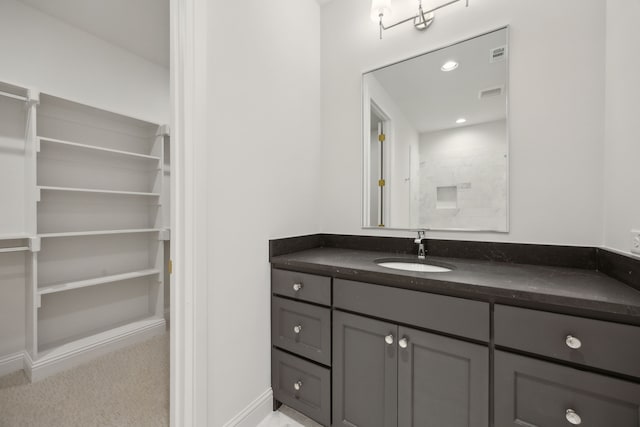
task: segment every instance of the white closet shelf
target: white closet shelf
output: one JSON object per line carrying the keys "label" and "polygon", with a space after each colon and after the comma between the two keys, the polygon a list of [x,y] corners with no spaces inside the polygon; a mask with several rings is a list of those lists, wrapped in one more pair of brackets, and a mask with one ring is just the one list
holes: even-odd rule
{"label": "white closet shelf", "polygon": [[125,156],[147,159],[158,161],[161,159],[159,156],[154,156],[119,150],[112,149],[74,142],[44,137],[37,137],[40,143],[44,142],[66,146],[77,148],[92,150]]}
{"label": "white closet shelf", "polygon": [[84,352],[96,347],[125,339],[134,334],[164,326],[165,322],[164,318],[153,316],[127,323],[105,331],[74,339],[70,339],[63,342],[54,343],[44,346],[39,353],[37,363],[39,365],[45,365],[57,359],[61,359],[78,352]]}
{"label": "white closet shelf", "polygon": [[144,233],[151,233],[163,231],[160,229],[121,229],[119,230],[112,230],[90,231],[72,232],[50,233],[39,234],[38,237],[44,238],[65,237],[94,236],[105,235],[125,234]]}
{"label": "white closet shelf", "polygon": [[20,233],[18,234],[6,234],[4,235],[0,234],[0,240],[15,240],[26,239],[30,237],[31,237],[31,235],[24,233]]}
{"label": "white closet shelf", "polygon": [[0,253],[6,253],[17,252],[28,251],[29,249],[30,248],[25,246],[23,247],[14,247],[4,248],[0,248]]}
{"label": "white closet shelf", "polygon": [[150,276],[161,273],[159,269],[146,269],[143,270],[95,278],[77,281],[59,283],[41,287],[38,288],[38,294],[43,295],[61,292],[104,284],[108,284],[131,279]]}
{"label": "white closet shelf", "polygon": [[134,192],[129,191],[107,190],[95,189],[83,188],[63,187],[45,186],[38,186],[38,189],[45,191],[77,192],[87,193],[104,194],[123,195],[136,196],[159,197],[160,193]]}

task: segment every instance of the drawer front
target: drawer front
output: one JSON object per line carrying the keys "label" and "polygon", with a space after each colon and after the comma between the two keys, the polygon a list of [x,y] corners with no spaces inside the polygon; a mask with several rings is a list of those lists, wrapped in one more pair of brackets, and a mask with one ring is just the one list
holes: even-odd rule
{"label": "drawer front", "polygon": [[469,338],[485,342],[489,342],[490,316],[490,308],[488,303],[427,293],[346,280],[334,279],[334,307],[356,312],[432,330]]}
{"label": "drawer front", "polygon": [[508,347],[575,363],[620,373],[640,378],[640,327],[614,323],[515,307],[496,305],[494,314],[495,334],[495,341],[497,345]]}
{"label": "drawer front", "polygon": [[330,373],[328,369],[275,349],[272,352],[272,387],[275,399],[313,419],[326,426],[330,425]]}
{"label": "drawer front", "polygon": [[272,289],[273,293],[305,301],[331,306],[331,278],[309,274],[277,269],[272,269]]}
{"label": "drawer front", "polygon": [[587,427],[640,427],[640,385],[551,363],[499,351],[495,352],[495,425],[502,427],[514,426],[547,427],[565,427],[573,425],[581,425]]}
{"label": "drawer front", "polygon": [[272,297],[272,344],[279,347],[326,365],[330,365],[331,359],[331,313],[330,309],[276,297]]}

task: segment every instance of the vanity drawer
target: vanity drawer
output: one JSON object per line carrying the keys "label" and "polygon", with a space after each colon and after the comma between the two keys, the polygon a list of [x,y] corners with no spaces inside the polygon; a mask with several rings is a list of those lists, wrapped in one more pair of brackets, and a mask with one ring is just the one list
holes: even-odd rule
{"label": "vanity drawer", "polygon": [[640,327],[547,312],[500,305],[496,305],[494,315],[495,339],[496,345],[512,348],[557,359],[620,373],[640,378]]}
{"label": "vanity drawer", "polygon": [[331,313],[330,309],[277,297],[272,297],[272,344],[276,346],[326,365],[330,365],[331,361]]}
{"label": "vanity drawer", "polygon": [[273,293],[305,301],[331,306],[331,278],[309,274],[277,269],[272,269],[272,291]]}
{"label": "vanity drawer", "polygon": [[640,385],[551,363],[499,351],[495,351],[495,425],[500,427],[515,426],[563,427],[574,425],[601,427],[605,426],[618,427],[640,427]]}
{"label": "vanity drawer", "polygon": [[275,399],[326,426],[330,424],[330,370],[320,366],[275,349],[272,352],[272,386]]}
{"label": "vanity drawer", "polygon": [[422,292],[346,280],[334,279],[334,307],[431,330],[469,338],[485,342],[489,342],[490,332],[490,307],[488,303]]}

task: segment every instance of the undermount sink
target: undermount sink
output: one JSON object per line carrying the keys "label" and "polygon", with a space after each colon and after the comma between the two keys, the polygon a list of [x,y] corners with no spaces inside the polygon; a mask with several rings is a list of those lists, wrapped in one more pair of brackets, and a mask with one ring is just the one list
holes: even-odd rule
{"label": "undermount sink", "polygon": [[421,262],[406,260],[390,260],[387,259],[383,260],[377,260],[375,261],[379,266],[392,269],[408,271],[419,272],[440,273],[449,272],[453,269],[443,265],[433,264],[425,262]]}

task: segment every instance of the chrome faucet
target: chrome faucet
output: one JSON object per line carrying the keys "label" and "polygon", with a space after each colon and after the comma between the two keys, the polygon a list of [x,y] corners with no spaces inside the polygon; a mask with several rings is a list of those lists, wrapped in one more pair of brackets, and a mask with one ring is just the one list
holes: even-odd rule
{"label": "chrome faucet", "polygon": [[424,230],[418,230],[418,236],[414,241],[415,243],[419,245],[418,250],[418,258],[420,259],[424,259],[426,258],[425,241],[426,240],[425,235],[426,234]]}

